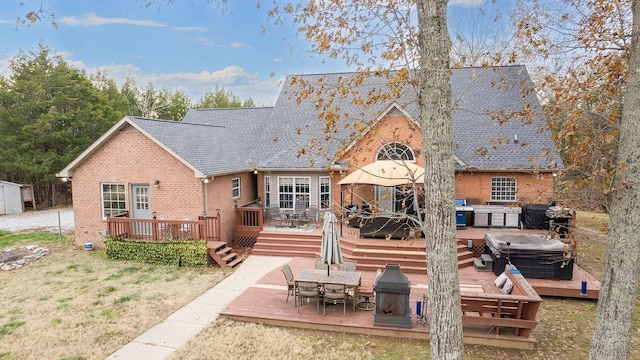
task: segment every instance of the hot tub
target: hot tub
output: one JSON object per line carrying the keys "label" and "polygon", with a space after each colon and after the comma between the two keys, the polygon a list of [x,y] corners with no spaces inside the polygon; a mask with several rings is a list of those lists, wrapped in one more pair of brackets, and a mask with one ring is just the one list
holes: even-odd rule
{"label": "hot tub", "polygon": [[556,239],[548,239],[543,235],[512,234],[487,232],[485,236],[485,253],[490,254],[494,262],[494,274],[498,275],[504,271],[505,266],[509,261],[520,270],[524,278],[562,280],[572,280],[575,253],[573,247]]}

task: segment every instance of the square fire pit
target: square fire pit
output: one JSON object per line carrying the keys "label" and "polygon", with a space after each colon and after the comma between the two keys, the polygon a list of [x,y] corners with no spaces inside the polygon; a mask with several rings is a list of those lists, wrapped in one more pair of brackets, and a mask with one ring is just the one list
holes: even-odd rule
{"label": "square fire pit", "polygon": [[401,272],[399,264],[387,264],[385,270],[377,281],[375,287],[376,305],[374,315],[374,326],[380,326],[404,328],[412,328],[410,301],[409,299],[410,291],[410,282],[406,276]]}

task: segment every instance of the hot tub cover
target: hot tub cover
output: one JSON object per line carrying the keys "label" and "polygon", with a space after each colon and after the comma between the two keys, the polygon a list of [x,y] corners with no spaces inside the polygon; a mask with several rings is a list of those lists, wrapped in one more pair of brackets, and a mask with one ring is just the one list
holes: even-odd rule
{"label": "hot tub cover", "polygon": [[[558,256],[562,257],[568,252],[573,254],[573,248],[568,244],[556,239],[547,239],[545,235],[525,234],[495,233],[489,232],[485,236],[485,244],[496,257],[501,257],[501,254],[507,255],[507,251],[511,256],[528,257],[551,257]],[[507,247],[507,242],[511,243]]]}

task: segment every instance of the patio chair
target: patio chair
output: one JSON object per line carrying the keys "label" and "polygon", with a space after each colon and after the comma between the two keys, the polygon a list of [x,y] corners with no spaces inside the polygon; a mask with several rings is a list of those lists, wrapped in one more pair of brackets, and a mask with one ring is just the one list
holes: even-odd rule
{"label": "patio chair", "polygon": [[372,284],[372,286],[366,285],[362,285],[358,287],[358,298],[365,300],[356,303],[356,307],[361,310],[370,311],[375,309],[376,303],[370,300],[375,297],[375,285],[378,279],[382,273],[381,269],[376,270],[376,275]]}
{"label": "patio chair", "polygon": [[317,282],[306,282],[300,281],[296,283],[297,297],[299,301],[298,306],[298,313],[300,312],[300,308],[304,302],[304,299],[315,299],[317,307],[316,314],[320,313],[319,312],[319,303],[322,297],[320,289]]}
{"label": "patio chair", "polygon": [[278,205],[271,205],[269,208],[269,222],[270,226],[272,222],[273,220],[275,223],[274,227],[279,225],[282,226],[286,223],[287,219],[284,215],[280,209]]}
{"label": "patio chair", "polygon": [[343,304],[343,316],[347,315],[346,314],[346,306],[348,295],[344,284],[337,284],[325,283],[324,288],[323,315],[326,315],[326,305],[327,301],[333,301],[334,305],[340,302]]}
{"label": "patio chair", "polygon": [[[165,222],[161,222],[157,224],[158,239],[164,241],[173,239],[173,235],[171,231],[171,227]],[[166,215],[160,215],[155,218],[158,220],[166,221],[168,219]]]}
{"label": "patio chair", "polygon": [[[192,239],[192,224],[181,224],[180,228],[179,237],[181,239]],[[183,216],[182,219],[184,221],[192,221],[192,218],[189,216]]]}
{"label": "patio chair", "polygon": [[343,261],[343,263],[339,264],[338,265],[338,270],[341,271],[356,271],[357,263],[356,261]]}
{"label": "patio chair", "polygon": [[302,201],[296,201],[293,212],[291,215],[292,223],[294,219],[295,220],[299,223],[297,224],[300,225],[302,220],[303,222],[306,210],[306,202]]}
{"label": "patio chair", "polygon": [[312,205],[302,213],[299,217],[299,221],[302,225],[304,222],[307,226],[307,228],[308,228],[311,222],[317,223],[317,218],[319,211],[318,207],[314,205]]}
{"label": "patio chair", "polygon": [[295,289],[295,284],[293,280],[294,278],[292,271],[289,265],[285,264],[282,268],[281,270],[284,274],[288,289],[286,301],[284,302],[288,302],[288,299],[290,295],[294,295],[294,302],[296,302],[297,296],[296,298]]}
{"label": "patio chair", "polygon": [[327,269],[329,265],[325,263],[320,259],[317,259],[315,263],[315,269],[320,270],[327,270]]}

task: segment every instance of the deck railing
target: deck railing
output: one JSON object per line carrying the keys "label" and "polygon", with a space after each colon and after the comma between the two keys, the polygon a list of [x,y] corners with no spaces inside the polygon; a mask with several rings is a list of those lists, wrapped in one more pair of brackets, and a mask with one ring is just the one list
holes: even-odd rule
{"label": "deck railing", "polygon": [[235,219],[235,223],[234,246],[244,248],[253,247],[261,230],[262,230],[264,221],[264,212],[262,207],[256,206],[251,206],[251,204],[248,206],[240,207],[236,208]]}
{"label": "deck railing", "polygon": [[220,234],[219,219],[217,216],[211,217],[199,217],[198,220],[181,220],[147,219],[129,218],[127,214],[117,214],[119,215],[107,218],[107,223],[108,235],[117,238],[126,238],[147,241],[191,240],[203,240],[220,241]]}

